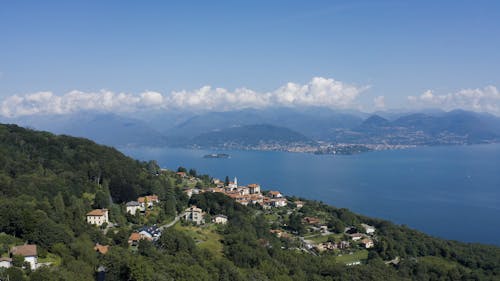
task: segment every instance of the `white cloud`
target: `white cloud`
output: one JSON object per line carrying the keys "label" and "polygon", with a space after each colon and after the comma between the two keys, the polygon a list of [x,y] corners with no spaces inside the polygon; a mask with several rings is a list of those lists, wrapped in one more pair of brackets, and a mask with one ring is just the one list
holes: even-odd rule
{"label": "white cloud", "polygon": [[347,84],[338,80],[316,77],[306,84],[289,83],[271,92],[258,92],[245,88],[239,88],[232,91],[222,88],[213,88],[208,85],[192,91],[175,91],[166,95],[156,92],[149,91],[138,94],[116,93],[110,91],[90,92],[73,91],[59,96],[49,92],[40,92],[28,94],[23,96],[16,95],[5,98],[0,106],[0,115],[11,117],[38,114],[65,114],[85,110],[92,110],[110,112],[131,112],[143,109],[152,109],[209,110],[223,111],[246,108],[263,108],[273,106],[286,106],[290,107],[305,106],[324,106],[334,108],[353,108],[357,107],[356,100],[360,94],[368,88]]}
{"label": "white cloud", "polygon": [[487,112],[500,115],[500,92],[495,86],[488,86],[487,87],[474,89],[463,89],[457,92],[440,95],[436,95],[432,90],[428,90],[419,96],[409,96],[408,99],[412,106],[422,108],[428,107],[439,108],[446,110],[461,109],[469,110],[479,112]]}
{"label": "white cloud", "polygon": [[374,103],[375,109],[385,109],[385,97],[383,96],[379,96],[375,97],[373,101]]}

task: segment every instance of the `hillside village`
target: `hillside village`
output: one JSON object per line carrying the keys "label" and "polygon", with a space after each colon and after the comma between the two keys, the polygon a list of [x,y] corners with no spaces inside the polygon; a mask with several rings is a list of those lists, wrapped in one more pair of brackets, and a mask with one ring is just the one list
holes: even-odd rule
{"label": "hillside village", "polygon": [[[317,216],[305,216],[291,228],[290,224],[290,216],[302,208],[306,203],[295,198],[287,197],[280,192],[274,190],[268,191],[262,190],[260,185],[255,183],[244,186],[239,185],[236,177],[231,181],[212,178],[207,186],[199,185],[204,182],[199,178],[182,171],[174,172],[164,169],[160,172],[175,177],[178,187],[183,186],[182,191],[188,198],[205,193],[217,193],[225,195],[243,206],[255,206],[272,227],[269,232],[286,244],[290,250],[300,251],[313,255],[332,253],[341,257],[341,261],[347,265],[360,265],[367,257],[368,253],[366,249],[373,248],[377,240],[375,227],[365,224],[357,226],[348,226],[343,229],[337,229],[318,213]],[[135,200],[121,204],[121,209],[124,216],[139,218],[135,222],[129,221],[127,226],[132,230],[128,236],[127,242],[131,250],[136,251],[142,240],[154,243],[161,237],[164,230],[170,227],[198,232],[216,232],[232,219],[224,214],[217,214],[210,216],[206,211],[194,205],[190,205],[171,220],[161,221],[150,225],[138,223],[152,214],[159,212],[164,206],[158,195],[154,194],[142,195]],[[38,263],[37,245],[24,244],[12,247],[9,256],[0,258],[0,267],[8,268],[14,264],[17,256],[23,257],[24,266],[34,270],[41,266],[50,266],[52,262]],[[85,220],[88,224],[97,226],[104,234],[117,233],[123,228],[112,220],[109,209],[93,209],[86,214]],[[106,255],[111,246],[96,243],[93,250],[102,255]],[[199,244],[220,244],[215,234],[215,241],[197,240]]]}
{"label": "hillside village", "polygon": [[[344,259],[346,265],[357,265],[367,258],[366,250],[374,247],[376,239],[375,227],[365,224],[356,227],[352,226],[347,227],[342,231],[334,230],[327,225],[327,221],[318,217],[304,217],[300,222],[305,230],[301,233],[288,227],[285,218],[303,207],[306,202],[294,199],[289,199],[278,191],[262,191],[260,185],[255,183],[244,186],[239,185],[236,177],[231,181],[222,181],[216,178],[212,178],[209,186],[199,187],[200,179],[185,172],[179,171],[174,175],[183,184],[187,185],[182,189],[188,198],[205,193],[219,193],[227,196],[239,204],[246,206],[250,205],[258,207],[268,220],[275,228],[269,231],[278,238],[284,240],[290,245],[295,245],[289,250],[299,250],[314,255],[329,253],[334,253],[340,256],[347,255]],[[208,229],[214,225],[224,225],[230,221],[229,217],[223,214],[213,215],[209,220],[206,212],[195,205],[191,205],[178,215],[169,223],[138,226],[129,236],[128,243],[131,248],[137,247],[141,240],[156,242],[162,234],[162,230],[173,226],[177,223],[201,229]],[[138,197],[136,201],[130,201],[124,204],[126,214],[134,216],[146,216],[148,212],[152,212],[161,207],[162,203],[156,194]],[[95,209],[87,213],[87,223],[102,227],[105,223],[107,226],[112,226],[106,209]],[[104,255],[108,250],[108,246],[96,244],[95,250]],[[164,169],[162,173],[172,173]],[[107,232],[114,228],[106,228]]]}

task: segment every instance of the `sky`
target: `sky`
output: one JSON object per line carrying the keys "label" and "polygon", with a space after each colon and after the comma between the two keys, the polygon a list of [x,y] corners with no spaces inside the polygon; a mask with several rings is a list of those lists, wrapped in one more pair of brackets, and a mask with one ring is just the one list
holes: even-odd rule
{"label": "sky", "polygon": [[277,106],[324,106],[336,109],[378,110],[436,108],[451,110],[456,108],[500,114],[500,1],[292,1],[3,1],[0,7],[0,116],[15,116],[56,113],[62,114],[91,109],[106,111],[127,112],[151,108],[163,110],[227,110],[251,107],[257,108]]}

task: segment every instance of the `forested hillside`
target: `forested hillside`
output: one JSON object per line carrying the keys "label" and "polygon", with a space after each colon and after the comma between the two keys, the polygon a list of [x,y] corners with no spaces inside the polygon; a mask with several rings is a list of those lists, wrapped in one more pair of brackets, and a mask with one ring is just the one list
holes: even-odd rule
{"label": "forested hillside", "polygon": [[[456,242],[434,238],[409,228],[355,214],[350,211],[303,199],[304,206],[299,208],[294,204],[299,198],[288,197],[289,206],[265,210],[259,205],[243,206],[224,194],[208,192],[195,194],[190,198],[184,192],[187,186],[203,191],[213,187],[209,176],[197,174],[195,169],[178,168],[180,173],[160,169],[154,161],[140,162],[129,158],[112,148],[98,145],[88,140],[29,130],[13,125],[0,125],[0,257],[7,257],[12,246],[28,243],[37,245],[39,262],[47,264],[32,271],[14,256],[11,268],[0,268],[0,280],[96,280],[100,270],[105,280],[351,280],[500,280],[500,247]],[[314,216],[327,226],[332,239],[345,239],[344,228],[360,228],[361,223],[376,227],[375,246],[366,250],[355,246],[346,251],[316,252],[302,250],[301,240],[293,238],[316,233],[303,220]],[[143,226],[166,225],[191,204],[200,207],[207,217],[207,223],[200,226],[180,221],[165,229],[156,241],[140,240],[137,246],[130,246],[129,235]],[[127,215],[124,203],[150,193],[158,195],[160,203],[143,214]],[[106,208],[110,210],[110,223],[98,227],[85,222],[86,213],[95,208]],[[353,252],[363,253],[360,264],[348,266],[345,262]],[[209,218],[221,214],[229,219],[226,225],[211,224]],[[95,250],[96,242],[109,248],[104,254]],[[290,235],[278,237],[272,230],[277,229]]]}

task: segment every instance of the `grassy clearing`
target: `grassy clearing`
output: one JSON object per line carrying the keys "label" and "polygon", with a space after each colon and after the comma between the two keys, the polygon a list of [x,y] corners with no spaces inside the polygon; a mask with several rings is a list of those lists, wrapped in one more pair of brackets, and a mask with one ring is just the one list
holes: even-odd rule
{"label": "grassy clearing", "polygon": [[359,251],[354,252],[351,254],[344,254],[341,256],[337,256],[336,258],[336,262],[343,263],[345,263],[344,264],[353,262],[362,261],[366,260],[368,257],[368,251],[366,250],[361,250]]}
{"label": "grassy clearing", "polygon": [[216,226],[210,225],[202,227],[188,226],[183,226],[179,223],[174,226],[177,230],[183,231],[195,240],[200,248],[209,250],[211,252],[216,256],[222,256],[223,246],[221,242],[221,237],[216,231]]}
{"label": "grassy clearing", "polygon": [[336,240],[341,240],[343,234],[338,234],[322,235],[318,234],[318,235],[311,236],[307,236],[304,238],[315,243],[322,243],[327,242],[329,238],[332,238]]}
{"label": "grassy clearing", "polygon": [[424,257],[418,258],[418,259],[420,263],[437,265],[441,268],[448,270],[458,267],[462,267],[459,264],[445,259],[441,257],[430,256],[426,256]]}

